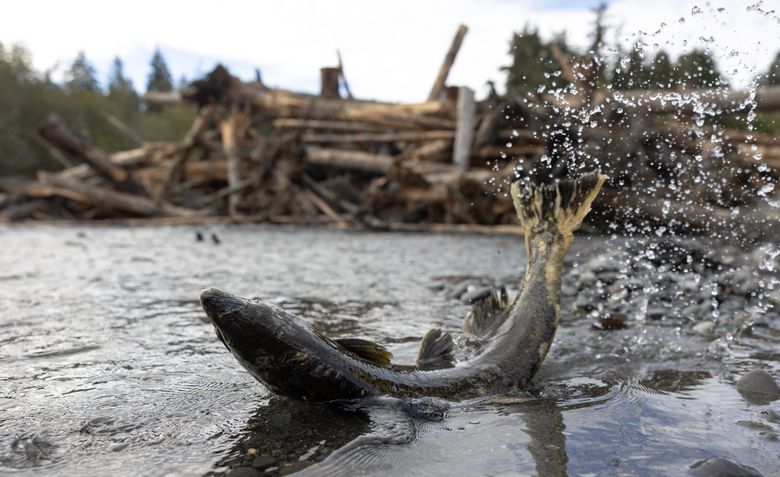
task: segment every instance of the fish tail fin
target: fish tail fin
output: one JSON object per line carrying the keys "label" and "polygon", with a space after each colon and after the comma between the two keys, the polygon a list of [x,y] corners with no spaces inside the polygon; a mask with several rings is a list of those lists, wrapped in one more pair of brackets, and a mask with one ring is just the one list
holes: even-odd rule
{"label": "fish tail fin", "polygon": [[521,186],[517,181],[511,185],[511,195],[520,221],[527,239],[536,233],[546,230],[556,231],[569,238],[581,225],[583,220],[590,210],[590,206],[598,194],[607,177],[596,172],[592,172],[583,175],[574,180],[564,180],[545,185],[534,185],[528,184]]}

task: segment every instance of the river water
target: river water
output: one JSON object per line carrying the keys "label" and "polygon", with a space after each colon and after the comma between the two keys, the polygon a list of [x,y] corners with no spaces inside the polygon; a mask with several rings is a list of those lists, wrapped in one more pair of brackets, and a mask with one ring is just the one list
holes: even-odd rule
{"label": "river water", "polygon": [[0,473],[16,475],[247,475],[303,473],[321,475],[687,475],[692,464],[717,455],[769,475],[780,475],[780,402],[741,396],[733,383],[748,370],[763,369],[780,377],[780,320],[777,313],[780,262],[775,244],[743,249],[688,240],[577,237],[569,255],[563,289],[563,321],[552,350],[528,392],[460,403],[423,400],[407,403],[386,399],[350,406],[303,404],[272,396],[244,371],[218,340],[196,301],[201,289],[214,286],[242,295],[271,300],[304,316],[330,336],[360,336],[386,344],[401,362],[413,362],[418,339],[433,325],[457,333],[467,309],[463,297],[486,286],[515,283],[523,268],[522,238],[350,232],[258,226],[127,228],[123,227],[35,225],[0,228]]}

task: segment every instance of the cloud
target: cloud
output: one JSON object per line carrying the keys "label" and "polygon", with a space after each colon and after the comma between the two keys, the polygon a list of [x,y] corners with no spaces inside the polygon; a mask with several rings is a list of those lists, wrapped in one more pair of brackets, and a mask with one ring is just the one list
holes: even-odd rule
{"label": "cloud", "polygon": [[[328,1],[270,0],[255,2],[224,0],[218,2],[141,0],[119,6],[107,2],[30,0],[5,7],[0,19],[0,42],[23,42],[33,53],[36,67],[43,69],[59,64],[63,70],[79,50],[84,50],[104,74],[115,54],[124,59],[137,87],[143,88],[152,50],[160,45],[176,77],[183,75],[191,78],[208,70],[218,59],[246,78],[252,75],[254,67],[259,67],[267,84],[314,92],[318,87],[320,66],[336,65],[336,48],[341,50],[352,90],[360,97],[402,101],[417,101],[425,99],[458,24],[465,23],[470,29],[449,80],[451,84],[466,84],[481,93],[490,78],[502,85],[504,77],[498,68],[509,63],[508,47],[511,34],[528,24],[537,26],[545,37],[564,30],[572,44],[585,47],[593,20],[592,1],[579,2],[563,0],[528,2],[489,0],[457,1],[438,0],[389,2],[357,0]],[[718,59],[741,87],[758,71],[765,69],[778,48],[779,28],[776,18],[747,10],[748,3],[722,0],[725,13],[717,12],[718,4],[698,16],[690,13],[696,3],[658,0],[650,4],[641,0],[616,0],[610,7],[610,23],[622,26],[621,42],[628,46],[639,38],[652,50],[655,43],[676,55],[699,44],[713,48]]]}

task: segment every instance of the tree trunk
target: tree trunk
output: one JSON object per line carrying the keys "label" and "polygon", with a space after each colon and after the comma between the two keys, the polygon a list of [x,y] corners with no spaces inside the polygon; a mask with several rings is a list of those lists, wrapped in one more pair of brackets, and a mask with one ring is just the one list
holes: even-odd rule
{"label": "tree trunk", "polygon": [[143,191],[142,187],[135,181],[125,169],[110,160],[104,152],[92,146],[74,134],[58,116],[51,114],[39,130],[40,135],[64,151],[82,159],[101,176],[113,183],[117,188],[128,192],[137,193]]}

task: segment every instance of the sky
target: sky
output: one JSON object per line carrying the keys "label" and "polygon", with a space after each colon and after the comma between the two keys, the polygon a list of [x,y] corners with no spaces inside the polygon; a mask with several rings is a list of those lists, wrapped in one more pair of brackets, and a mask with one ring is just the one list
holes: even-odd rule
{"label": "sky", "polygon": [[[564,31],[571,45],[586,48],[594,16],[591,10],[599,1],[575,0],[512,1],[508,0],[317,0],[206,1],[150,0],[117,3],[82,0],[17,0],[0,6],[0,43],[21,43],[32,51],[35,68],[52,71],[55,79],[60,78],[79,50],[85,52],[105,82],[113,57],[120,56],[137,89],[145,89],[151,54],[159,47],[175,77],[197,78],[221,61],[237,76],[251,80],[257,67],[267,85],[314,93],[319,87],[319,67],[337,65],[336,51],[340,49],[351,90],[359,98],[412,102],[425,100],[458,25],[464,23],[470,28],[447,83],[473,87],[479,96],[486,94],[488,79],[502,86],[506,77],[499,67],[509,64],[509,43],[512,33],[528,25],[538,28],[544,38]],[[675,56],[696,47],[711,49],[721,69],[735,87],[747,87],[755,75],[765,71],[780,48],[779,2],[751,0],[614,0],[609,3],[607,24],[612,27],[606,41],[627,48],[638,42],[648,55],[662,47]]]}

